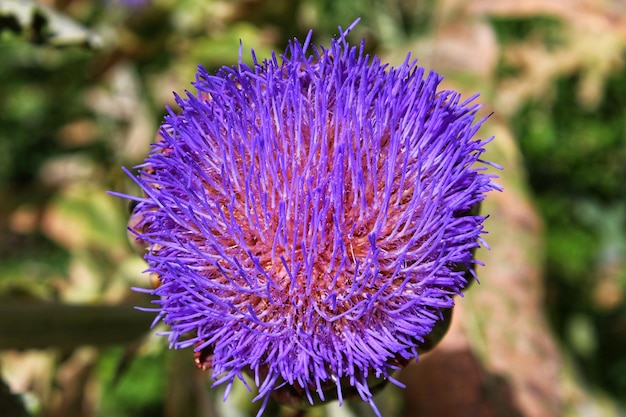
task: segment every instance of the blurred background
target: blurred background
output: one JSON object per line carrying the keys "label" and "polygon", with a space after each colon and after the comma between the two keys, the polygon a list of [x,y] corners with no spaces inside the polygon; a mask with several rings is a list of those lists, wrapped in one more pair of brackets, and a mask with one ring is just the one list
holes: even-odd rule
{"label": "blurred background", "polygon": [[[409,51],[422,65],[445,75],[445,84],[469,96],[480,91],[485,115],[494,113],[481,132],[482,137],[497,136],[486,157],[504,166],[499,182],[506,191],[490,195],[484,205],[490,233],[485,238],[492,250],[477,253],[487,266],[478,270],[481,285],[473,285],[458,302],[451,330],[440,346],[397,376],[408,386],[403,390],[389,385],[375,400],[384,416],[626,416],[626,159],[626,0],[376,0],[348,1],[326,0],[64,0],[32,1],[0,0],[0,416],[230,417],[255,415],[259,406],[241,384],[235,385],[228,402],[222,402],[223,388],[210,389],[210,374],[195,369],[192,351],[168,351],[166,341],[149,328],[154,314],[135,311],[133,305],[148,305],[150,300],[129,288],[150,286],[149,278],[141,273],[145,266],[126,237],[127,202],[106,194],[106,189],[137,195],[138,190],[120,168],[140,164],[175,93],[190,89],[198,63],[210,70],[236,63],[242,39],[245,60],[250,61],[250,47],[263,59],[274,49],[281,52],[290,38],[302,39],[314,28],[313,41],[323,44],[360,16],[362,20],[348,38],[354,43],[365,37],[367,50],[398,66]],[[267,416],[368,416],[373,411],[354,400],[341,407],[335,404],[300,412],[269,404]]]}

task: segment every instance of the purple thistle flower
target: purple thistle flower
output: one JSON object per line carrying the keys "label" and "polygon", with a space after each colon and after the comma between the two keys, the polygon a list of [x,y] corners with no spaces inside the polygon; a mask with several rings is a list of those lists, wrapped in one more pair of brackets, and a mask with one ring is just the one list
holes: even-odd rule
{"label": "purple thistle flower", "polygon": [[480,159],[487,141],[473,138],[483,121],[474,121],[480,106],[452,91],[437,91],[442,77],[417,66],[409,57],[398,68],[387,66],[346,41],[344,32],[326,49],[296,40],[290,43],[284,55],[261,62],[255,58],[252,68],[242,62],[211,75],[200,66],[195,83],[196,92],[175,99],[181,111],[170,111],[160,130],[160,136],[135,179],[145,193],[134,209],[131,229],[147,248],[148,271],[158,276],[160,285],[149,293],[158,296],[158,317],[172,329],[167,332],[172,348],[194,347],[199,366],[212,369],[215,384],[231,384],[246,373],[252,376],[264,409],[268,396],[287,392],[287,401],[313,403],[354,393],[373,406],[373,380],[393,380],[389,374],[409,363],[429,341],[429,334],[469,283],[475,262],[473,252],[480,244],[484,218],[475,213],[486,192],[499,188],[484,171],[489,163]]}

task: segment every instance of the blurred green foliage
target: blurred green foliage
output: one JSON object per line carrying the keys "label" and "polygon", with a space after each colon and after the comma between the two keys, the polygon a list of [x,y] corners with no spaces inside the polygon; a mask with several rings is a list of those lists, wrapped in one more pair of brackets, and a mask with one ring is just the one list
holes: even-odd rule
{"label": "blurred green foliage", "polygon": [[[609,389],[617,396],[626,391],[626,374],[614,371],[626,367],[624,348],[626,344],[626,304],[622,301],[626,287],[626,151],[626,76],[621,72],[607,80],[603,101],[596,108],[588,109],[581,105],[576,96],[578,83],[575,76],[561,79],[555,87],[555,97],[539,102],[528,103],[514,120],[513,127],[517,133],[528,171],[530,183],[537,197],[537,203],[545,220],[547,244],[547,306],[555,328],[565,343],[572,347],[576,356],[591,379]],[[589,329],[594,339],[593,346],[589,347],[567,331],[576,327]],[[610,285],[609,289],[601,293],[600,285]]]}
{"label": "blurred green foliage", "polygon": [[[164,400],[163,395],[166,387],[167,359],[164,351],[156,352],[139,356],[129,364],[127,369],[120,369],[120,365],[129,359],[124,357],[124,348],[111,348],[104,352],[98,363],[98,370],[102,383],[102,415],[125,417],[135,417],[145,415],[159,415],[158,409],[163,407]],[[123,372],[123,377],[120,377],[120,372]]]}

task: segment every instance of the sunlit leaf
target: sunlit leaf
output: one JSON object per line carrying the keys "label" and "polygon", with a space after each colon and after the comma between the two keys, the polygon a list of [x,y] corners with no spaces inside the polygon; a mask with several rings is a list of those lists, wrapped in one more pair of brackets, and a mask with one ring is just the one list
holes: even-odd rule
{"label": "sunlit leaf", "polygon": [[48,6],[29,0],[0,0],[0,32],[9,31],[18,34],[25,34],[30,41],[34,43],[59,47],[64,46],[85,46],[91,48],[97,48],[101,46],[102,42],[101,38],[95,33],[79,24],[69,17]]}

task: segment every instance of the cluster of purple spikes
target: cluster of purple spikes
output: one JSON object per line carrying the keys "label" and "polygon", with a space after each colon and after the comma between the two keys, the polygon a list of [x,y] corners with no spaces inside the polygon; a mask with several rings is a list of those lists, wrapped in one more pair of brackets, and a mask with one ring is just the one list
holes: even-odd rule
{"label": "cluster of purple spikes", "polygon": [[409,57],[398,67],[387,66],[347,42],[343,31],[327,50],[294,40],[282,56],[247,66],[243,62],[210,75],[200,66],[194,86],[198,92],[175,98],[181,110],[168,112],[159,136],[136,179],[144,193],[134,210],[132,231],[147,248],[148,271],[157,275],[161,284],[149,293],[157,296],[158,318],[166,322],[172,348],[194,347],[212,369],[215,384],[231,384],[248,373],[258,388],[258,399],[265,399],[283,387],[290,387],[311,403],[331,397],[343,399],[346,386],[372,405],[371,378],[391,379],[390,373],[416,358],[421,344],[467,284],[474,265],[473,251],[480,245],[484,218],[473,211],[489,191],[497,188],[480,157],[488,141],[473,138],[483,120],[475,121],[479,106],[451,91],[437,91],[443,77],[417,66]]}

